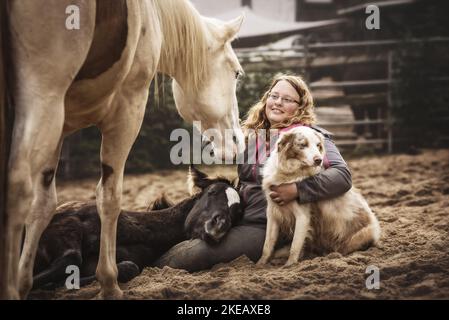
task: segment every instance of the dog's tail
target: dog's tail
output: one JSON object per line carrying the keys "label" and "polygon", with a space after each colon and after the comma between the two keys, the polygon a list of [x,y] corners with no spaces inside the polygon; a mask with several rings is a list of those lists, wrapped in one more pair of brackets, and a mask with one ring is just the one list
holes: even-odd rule
{"label": "dog's tail", "polygon": [[6,237],[6,224],[8,216],[6,210],[8,172],[7,169],[11,144],[14,115],[10,93],[11,70],[12,66],[8,55],[10,54],[9,25],[9,21],[7,12],[8,0],[2,0],[0,3],[0,271],[0,299],[5,297],[6,289],[6,264],[7,262],[5,249]]}
{"label": "dog's tail", "polygon": [[281,259],[288,258],[290,254],[290,245],[286,245],[282,247],[275,250],[275,251],[273,254],[273,259]]}

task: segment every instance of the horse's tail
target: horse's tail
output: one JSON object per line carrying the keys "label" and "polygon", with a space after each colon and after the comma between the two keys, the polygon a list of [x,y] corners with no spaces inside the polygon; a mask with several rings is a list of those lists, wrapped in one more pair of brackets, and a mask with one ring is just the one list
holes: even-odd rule
{"label": "horse's tail", "polygon": [[0,299],[5,297],[6,289],[6,251],[5,253],[7,212],[6,211],[7,187],[8,173],[7,169],[11,143],[12,136],[13,118],[14,117],[10,94],[11,66],[10,60],[8,54],[10,53],[9,28],[9,21],[7,11],[8,1],[0,1]]}

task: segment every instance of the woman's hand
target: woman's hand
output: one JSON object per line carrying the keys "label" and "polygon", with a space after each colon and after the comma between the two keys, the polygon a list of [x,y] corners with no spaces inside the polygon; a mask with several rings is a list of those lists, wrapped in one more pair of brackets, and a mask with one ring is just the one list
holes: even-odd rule
{"label": "woman's hand", "polygon": [[269,194],[272,200],[279,205],[282,206],[298,198],[298,192],[297,188],[296,183],[285,183],[287,184],[283,184],[276,186],[274,185],[270,187],[271,192]]}

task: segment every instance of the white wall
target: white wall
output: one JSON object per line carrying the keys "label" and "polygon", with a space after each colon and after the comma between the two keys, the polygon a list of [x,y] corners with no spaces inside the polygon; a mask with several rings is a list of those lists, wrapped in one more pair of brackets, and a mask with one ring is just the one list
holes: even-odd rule
{"label": "white wall", "polygon": [[[257,14],[272,19],[287,22],[291,22],[295,21],[296,7],[296,0],[252,0],[253,11]],[[202,15],[209,16],[213,16],[228,11],[239,8],[241,4],[241,0],[190,0]]]}
{"label": "white wall", "polygon": [[205,16],[212,16],[217,15],[221,13],[235,9],[240,7],[241,0],[190,0],[201,14]]}
{"label": "white wall", "polygon": [[256,14],[272,19],[281,21],[286,22],[294,22],[296,13],[296,0],[253,0],[252,3],[253,9]]}

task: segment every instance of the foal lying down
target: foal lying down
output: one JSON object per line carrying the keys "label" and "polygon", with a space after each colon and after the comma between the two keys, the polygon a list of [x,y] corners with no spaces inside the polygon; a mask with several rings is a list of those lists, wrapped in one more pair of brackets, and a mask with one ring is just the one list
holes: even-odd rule
{"label": "foal lying down", "polygon": [[[239,197],[231,182],[223,178],[210,178],[198,170],[192,167],[189,176],[189,182],[200,191],[196,194],[173,206],[163,197],[157,200],[148,212],[138,212],[122,211],[118,219],[117,234],[117,250],[116,254],[119,282],[127,282],[139,274],[144,267],[152,265],[160,256],[177,243],[192,238],[200,238],[212,244],[219,242],[240,218],[241,212]],[[56,214],[43,234],[39,243],[34,270],[34,288],[38,288],[48,284],[52,287],[64,284],[67,275],[65,271],[68,265],[75,265],[79,267],[81,275],[80,285],[85,285],[95,280],[95,273],[98,260],[100,241],[100,220],[95,203],[70,202],[59,207]]]}
{"label": "foal lying down", "polygon": [[329,200],[324,200],[309,204],[300,204],[295,200],[281,207],[273,201],[269,195],[271,186],[298,181],[317,174],[324,169],[323,162],[325,153],[323,135],[308,127],[296,127],[281,135],[263,170],[263,187],[267,200],[267,225],[266,236],[262,256],[258,263],[263,264],[267,263],[271,257],[280,233],[292,240],[289,258],[286,265],[290,265],[297,262],[302,252],[305,241],[312,251],[319,253],[331,252],[335,251],[345,254],[364,249],[376,243],[380,236],[380,227],[377,219],[360,193],[353,188],[344,194]]}

